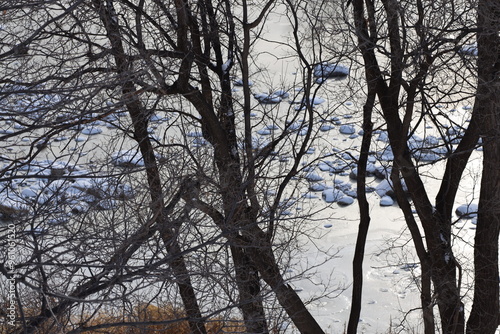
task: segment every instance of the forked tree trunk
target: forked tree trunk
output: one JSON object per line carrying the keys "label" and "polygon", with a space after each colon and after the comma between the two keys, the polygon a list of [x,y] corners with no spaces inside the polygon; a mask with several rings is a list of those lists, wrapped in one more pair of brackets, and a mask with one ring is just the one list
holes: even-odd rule
{"label": "forked tree trunk", "polygon": [[[444,333],[460,333],[464,331],[464,314],[457,283],[457,264],[454,259],[451,247],[451,220],[434,213],[434,208],[429,199],[423,183],[414,165],[408,148],[407,141],[408,132],[413,110],[413,91],[409,92],[403,121],[400,117],[400,95],[403,83],[402,73],[404,65],[402,42],[400,34],[399,2],[392,0],[383,0],[382,4],[387,18],[387,26],[391,52],[389,81],[384,79],[375,52],[378,33],[373,13],[377,11],[371,1],[353,0],[354,18],[359,45],[365,64],[365,71],[371,74],[372,80],[368,80],[368,85],[376,86],[377,95],[387,126],[390,143],[394,153],[394,167],[398,169],[397,177],[402,176],[406,182],[413,204],[417,211],[426,237],[428,256],[423,249],[420,254],[425,260],[426,274],[431,273],[436,293]],[[415,90],[422,81],[432,60],[429,54],[422,64],[417,75],[409,85],[409,89]],[[421,297],[426,318],[431,317],[432,313],[429,307],[429,290],[426,295]],[[433,324],[431,320],[427,319],[426,324],[426,332],[430,332]],[[400,196],[402,201],[408,201],[407,197]],[[414,230],[411,220],[408,226]],[[430,287],[426,280],[426,290]],[[368,15],[368,23],[364,16]]]}

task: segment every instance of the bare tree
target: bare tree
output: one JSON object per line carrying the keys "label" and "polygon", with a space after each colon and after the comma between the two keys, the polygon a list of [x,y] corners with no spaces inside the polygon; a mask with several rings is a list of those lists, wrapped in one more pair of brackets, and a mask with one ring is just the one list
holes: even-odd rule
{"label": "bare tree", "polygon": [[[9,14],[4,23],[0,62],[5,74],[2,79],[4,162],[1,173],[4,190],[3,218],[16,226],[15,261],[1,269],[6,281],[14,277],[18,320],[11,329],[20,332],[83,332],[112,327],[167,328],[175,322],[187,322],[190,332],[205,333],[212,318],[222,317],[226,321],[242,318],[247,333],[267,333],[284,311],[302,333],[323,332],[283,273],[297,234],[285,212],[299,200],[290,198],[302,181],[294,179],[303,172],[301,163],[316,133],[318,120],[311,100],[314,64],[304,63],[305,93],[297,104],[277,104],[290,93],[283,91],[253,97],[250,82],[253,55],[252,44],[260,39],[261,29],[276,4],[272,0],[263,5],[223,2],[82,0],[73,2],[62,1],[9,3],[1,6]],[[184,311],[173,318],[150,322],[136,319],[136,301],[161,306],[166,299]],[[274,133],[265,143],[255,141],[255,126],[272,125]],[[243,102],[239,102],[233,91],[235,74],[242,76]],[[291,158],[284,169],[276,158],[276,150]],[[97,322],[107,312],[116,316]],[[281,308],[268,307],[276,299]],[[291,26],[299,23],[292,13]],[[267,191],[277,189],[275,196]]]}
{"label": "bare tree", "polygon": [[[425,333],[435,332],[433,310],[435,300],[439,310],[442,332],[447,333],[459,333],[465,330],[465,317],[460,290],[462,282],[462,267],[453,252],[452,210],[465,167],[485,128],[489,128],[483,121],[486,115],[493,117],[497,102],[489,95],[494,89],[484,87],[495,87],[493,66],[498,56],[493,46],[498,30],[490,16],[483,16],[485,12],[492,13],[494,5],[488,2],[489,10],[478,10],[478,45],[484,42],[487,46],[478,60],[479,82],[471,120],[455,147],[443,136],[448,153],[445,169],[435,203],[431,202],[420,169],[421,161],[416,151],[421,149],[415,143],[414,135],[423,122],[429,121],[435,124],[440,132],[443,125],[441,118],[452,120],[441,113],[434,112],[436,95],[446,93],[460,101],[473,93],[474,81],[470,82],[469,88],[462,86],[463,78],[447,80],[447,86],[434,87],[432,83],[448,78],[450,74],[458,71],[459,62],[453,59],[463,59],[469,64],[469,56],[475,53],[475,46],[461,47],[473,32],[472,8],[465,2],[453,2],[442,6],[434,2],[418,1],[414,3],[399,1],[366,2],[353,0],[353,20],[359,48],[363,58],[369,92],[376,94],[394,157],[391,178],[398,203],[403,212],[422,266],[422,285],[421,296]],[[498,286],[495,275],[498,266],[496,258],[477,254],[497,254],[497,239],[496,225],[488,218],[488,240],[480,240],[483,232],[477,231],[475,247],[475,276],[481,291],[488,291],[495,295]],[[492,332],[497,326],[497,306],[486,307],[481,305],[485,299],[497,301],[499,297],[487,298],[475,298],[470,323],[483,331]],[[353,301],[349,332],[356,333],[361,296],[358,292]],[[493,207],[494,195],[486,189],[490,186],[483,183],[480,198],[492,198],[488,202],[481,200],[484,212]],[[478,320],[477,308],[481,309],[484,316],[490,311],[491,322]],[[490,183],[491,179],[483,170],[483,182]],[[362,282],[355,281],[355,291],[360,291]],[[440,6],[439,18],[434,15],[435,6]],[[488,164],[489,158],[485,152],[484,163]],[[489,277],[489,285],[480,278]],[[412,206],[418,214],[417,218],[413,215]],[[491,117],[487,124],[496,124]],[[366,239],[362,238],[358,240],[363,245]],[[360,233],[366,234],[366,227]],[[354,260],[360,266],[360,260]]]}

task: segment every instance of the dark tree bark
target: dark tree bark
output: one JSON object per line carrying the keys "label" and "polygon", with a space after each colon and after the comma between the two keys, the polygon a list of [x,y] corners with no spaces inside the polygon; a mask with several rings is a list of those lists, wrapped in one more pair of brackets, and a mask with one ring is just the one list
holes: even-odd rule
{"label": "dark tree bark", "polygon": [[368,159],[370,143],[372,138],[372,113],[374,105],[375,95],[374,87],[370,85],[369,90],[368,97],[363,108],[363,136],[360,157],[358,162],[357,185],[357,198],[360,211],[360,220],[355,249],[355,254],[353,260],[353,280],[351,308],[348,324],[347,333],[352,334],[356,334],[361,312],[363,280],[363,261],[367,236],[370,222],[369,204],[366,197],[366,170]]}
{"label": "dark tree bark", "polygon": [[475,279],[473,305],[467,325],[467,334],[486,334],[495,333],[499,323],[499,279],[498,260],[500,224],[500,169],[500,81],[499,77],[500,65],[500,38],[498,34],[500,27],[500,5],[497,1],[487,0],[479,0],[477,18],[478,26],[477,40],[478,46],[478,85],[475,106],[478,110],[480,119],[481,135],[483,142],[483,166],[478,216],[474,247],[474,275]]}

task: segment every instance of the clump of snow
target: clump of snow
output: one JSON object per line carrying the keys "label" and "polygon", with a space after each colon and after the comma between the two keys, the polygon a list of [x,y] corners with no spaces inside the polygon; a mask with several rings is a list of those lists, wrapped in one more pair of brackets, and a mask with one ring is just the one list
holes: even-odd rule
{"label": "clump of snow", "polygon": [[186,136],[191,137],[203,137],[203,136],[202,132],[198,131],[191,131],[186,134]]}
{"label": "clump of snow", "polygon": [[355,133],[355,127],[353,125],[349,125],[345,124],[347,125],[342,125],[339,130],[341,132],[339,133],[351,135]]}
{"label": "clump of snow", "polygon": [[[375,191],[380,197],[387,196],[392,196],[394,193],[393,185],[392,181],[388,178],[387,178],[383,180],[376,186]],[[408,190],[406,186],[405,181],[402,178],[401,182],[403,187],[404,192]]]}
{"label": "clump of snow", "polygon": [[468,203],[470,204],[466,204],[460,205],[456,210],[455,212],[459,218],[472,218],[477,217],[478,207],[478,205],[474,203]]}
{"label": "clump of snow", "polygon": [[329,186],[325,183],[322,183],[316,182],[311,184],[310,183],[309,190],[310,190],[314,192],[324,191],[325,189],[329,189],[333,187]]}
{"label": "clump of snow", "polygon": [[287,90],[283,89],[278,90],[274,91],[272,95],[279,97],[283,99],[284,99],[288,98],[290,94],[289,94]]}
{"label": "clump of snow", "polygon": [[393,161],[394,159],[394,155],[391,147],[389,146],[388,146],[383,149],[379,151],[376,152],[376,156],[379,160],[384,161]]}
{"label": "clump of snow", "polygon": [[316,65],[313,72],[314,76],[320,78],[325,78],[344,77],[349,75],[349,69],[347,66],[339,64],[334,64],[326,62],[323,62]]}
{"label": "clump of snow", "polygon": [[258,100],[260,103],[265,104],[276,104],[281,102],[282,100],[282,98],[280,96],[272,94],[264,93],[255,93],[254,96],[254,98]]}
{"label": "clump of snow", "polygon": [[327,203],[331,203],[336,202],[341,199],[344,196],[343,192],[337,189],[327,189],[322,192],[322,197]]}
{"label": "clump of snow", "polygon": [[428,150],[419,150],[413,153],[413,157],[417,160],[421,162],[434,162],[440,159],[441,157],[440,155],[432,151]]}
{"label": "clump of snow", "polygon": [[269,129],[266,128],[259,130],[256,132],[260,135],[271,135],[272,133],[273,132]]}
{"label": "clump of snow", "polygon": [[379,133],[378,131],[378,136],[376,140],[379,141],[385,142],[385,143],[389,142],[389,140],[388,133],[385,131],[380,131]]}
{"label": "clump of snow", "polygon": [[459,53],[466,55],[472,56],[476,56],[478,55],[478,51],[477,44],[475,43],[471,44],[466,44],[462,46],[459,50]]}
{"label": "clump of snow", "polygon": [[90,126],[91,127],[84,128],[81,132],[82,134],[89,135],[95,135],[100,134],[102,133],[102,129],[100,127]]}
{"label": "clump of snow", "polygon": [[380,206],[392,206],[394,204],[394,200],[389,196],[385,195],[387,196],[383,196],[380,200]]}
{"label": "clump of snow", "polygon": [[30,188],[26,188],[21,191],[21,196],[25,198],[34,198],[38,196],[37,192]]}
{"label": "clump of snow", "polygon": [[314,172],[309,172],[309,173],[305,175],[306,180],[310,181],[311,182],[315,182],[322,181],[323,179],[323,177],[318,174]]}
{"label": "clump of snow", "polygon": [[157,114],[152,114],[154,115],[151,115],[149,120],[151,121],[149,122],[153,122],[153,123],[166,121],[168,119],[165,117],[163,117]]}
{"label": "clump of snow", "polygon": [[141,155],[138,151],[134,150],[123,150],[116,152],[111,155],[111,160],[114,165],[122,167],[131,167],[133,166],[140,167],[144,166],[144,162]]}
{"label": "clump of snow", "polygon": [[324,132],[328,131],[335,128],[334,127],[332,124],[325,123],[324,125],[323,123],[319,129],[320,131]]}
{"label": "clump of snow", "polygon": [[346,206],[350,205],[354,203],[354,199],[352,197],[348,196],[344,196],[338,200],[338,204],[341,206]]}
{"label": "clump of snow", "polygon": [[280,128],[275,124],[269,124],[265,126],[266,129],[271,130],[277,130]]}

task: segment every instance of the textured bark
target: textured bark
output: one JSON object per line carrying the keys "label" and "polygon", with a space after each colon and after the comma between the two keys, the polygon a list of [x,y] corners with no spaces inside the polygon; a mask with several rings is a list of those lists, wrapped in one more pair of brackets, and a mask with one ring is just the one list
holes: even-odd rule
{"label": "textured bark", "polygon": [[264,310],[262,306],[262,299],[260,293],[261,289],[259,276],[257,270],[251,261],[246,251],[240,247],[231,246],[231,252],[235,267],[236,281],[238,286],[239,296],[239,306],[242,311],[245,323],[247,333],[268,333],[268,328]]}
{"label": "textured bark", "polygon": [[500,68],[500,38],[498,34],[500,27],[500,5],[498,1],[486,0],[480,0],[478,6],[478,32],[477,36],[478,48],[478,85],[475,106],[480,118],[479,122],[482,133],[483,145],[483,166],[478,217],[474,247],[474,276],[475,280],[473,304],[467,327],[467,334],[494,334],[499,324],[499,279],[498,260],[500,224],[500,122],[500,80],[498,75]]}

